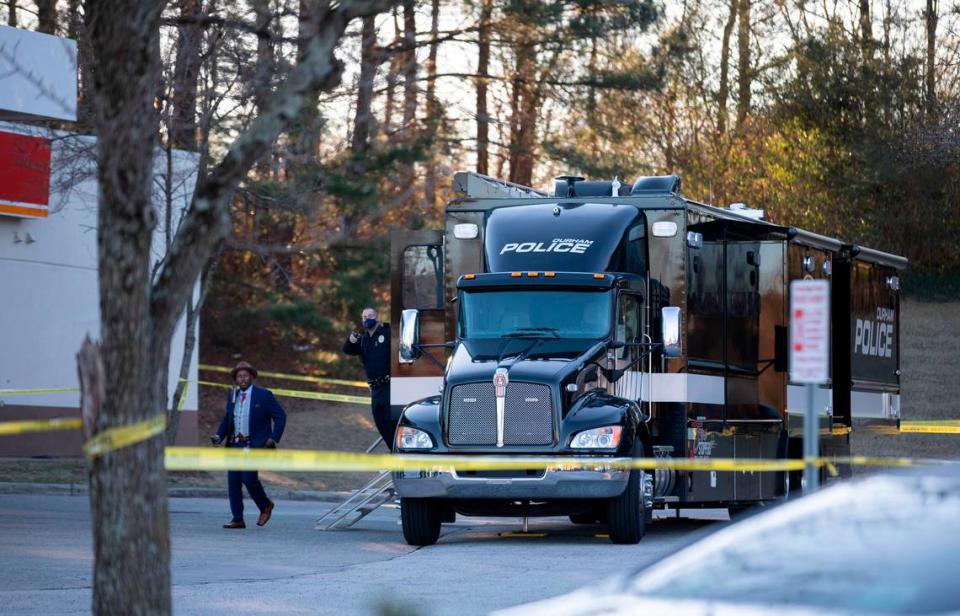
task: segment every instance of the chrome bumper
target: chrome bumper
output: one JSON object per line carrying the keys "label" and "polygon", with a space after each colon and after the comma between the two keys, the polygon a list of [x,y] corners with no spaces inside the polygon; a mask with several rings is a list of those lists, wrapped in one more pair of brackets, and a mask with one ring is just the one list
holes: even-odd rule
{"label": "chrome bumper", "polygon": [[[561,469],[548,469],[539,477],[488,477],[462,476],[453,469],[441,472],[429,471],[397,471],[391,474],[398,496],[412,498],[482,499],[585,499],[612,498],[624,493],[629,477],[629,471],[612,469],[565,468]],[[628,460],[625,458],[611,458],[611,462]]]}

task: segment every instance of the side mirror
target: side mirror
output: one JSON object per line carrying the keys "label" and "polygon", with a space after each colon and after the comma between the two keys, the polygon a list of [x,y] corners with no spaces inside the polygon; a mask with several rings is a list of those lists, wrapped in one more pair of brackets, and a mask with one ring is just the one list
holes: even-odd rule
{"label": "side mirror", "polygon": [[423,354],[419,348],[419,311],[415,309],[402,310],[400,324],[399,362],[403,364],[413,363]]}
{"label": "side mirror", "polygon": [[679,357],[681,354],[681,322],[680,307],[664,307],[661,309],[662,321],[662,331],[664,350],[664,355],[669,358]]}

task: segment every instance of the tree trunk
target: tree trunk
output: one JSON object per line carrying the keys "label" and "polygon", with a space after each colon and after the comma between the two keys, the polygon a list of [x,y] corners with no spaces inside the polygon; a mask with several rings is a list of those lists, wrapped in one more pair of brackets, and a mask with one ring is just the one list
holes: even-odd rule
{"label": "tree trunk", "polygon": [[[230,198],[255,161],[267,151],[280,133],[293,123],[312,91],[336,87],[344,65],[333,55],[350,20],[379,12],[390,6],[388,0],[342,0],[316,21],[319,31],[310,41],[304,61],[292,69],[270,102],[229,147],[221,162],[200,177],[191,206],[185,213],[155,282],[151,285],[150,267],[151,243],[156,214],[152,206],[153,159],[159,123],[153,104],[160,75],[159,30],[164,1],[99,0],[86,2],[85,19],[94,59],[92,90],[96,109],[98,205],[98,259],[104,392],[99,406],[85,393],[81,404],[92,425],[84,426],[87,435],[153,418],[165,411],[167,391],[160,367],[168,365],[171,338],[201,269],[230,228]],[[90,469],[90,493],[95,557],[93,603],[94,614],[170,614],[170,556],[163,439],[157,436],[93,458]],[[78,359],[81,375],[92,372],[85,354]]]}
{"label": "tree trunk", "polygon": [[939,4],[938,0],[926,0],[926,8],[924,13],[927,43],[925,62],[925,103],[927,115],[931,120],[935,118],[937,113],[936,80],[936,65],[935,61],[936,33],[938,22]]}
{"label": "tree trunk", "polygon": [[[401,144],[410,144],[417,135],[416,127],[417,93],[418,86],[417,79],[416,28],[416,3],[412,0],[402,0],[404,29],[403,44],[405,51],[403,70],[404,90],[401,128],[398,134]],[[422,224],[421,204],[415,202],[415,185],[416,181],[415,162],[411,160],[399,169],[399,185],[401,189],[401,202],[413,206],[411,216],[407,223],[411,228],[419,228]]]}
{"label": "tree trunk", "polygon": [[79,12],[80,0],[68,0],[67,13],[66,19],[67,25],[67,37],[76,40],[80,37],[80,14]]}
{"label": "tree trunk", "polygon": [[196,107],[199,70],[202,59],[201,48],[203,31],[198,21],[202,14],[202,0],[179,0],[179,13],[181,22],[178,26],[178,36],[176,46],[176,57],[173,78],[173,106],[171,124],[169,128],[172,147],[193,151],[197,149],[196,134]]}
{"label": "tree trunk", "polygon": [[[437,151],[435,140],[438,133],[440,118],[439,108],[436,97],[437,59],[439,43],[438,39],[440,0],[432,0],[431,7],[431,40],[426,67],[427,75],[426,106],[426,122],[431,150],[433,152]],[[424,199],[427,209],[431,210],[436,204],[436,166],[432,160],[425,168],[424,191]]]}
{"label": "tree trunk", "polygon": [[723,135],[726,131],[727,116],[728,112],[727,106],[729,95],[729,70],[730,40],[734,24],[738,13],[737,9],[739,0],[730,0],[730,5],[728,18],[724,26],[721,43],[720,70],[716,127],[718,135]]}
{"label": "tree trunk", "polygon": [[413,136],[417,105],[417,86],[416,29],[415,13],[416,5],[414,0],[403,0],[404,35],[403,42],[406,52],[403,70],[404,82],[404,98],[402,122],[404,138],[408,139]]}
{"label": "tree trunk", "polygon": [[[162,412],[166,400],[155,395],[156,364],[152,364],[153,332],[150,326],[150,247],[156,215],[151,202],[154,152],[159,123],[153,104],[160,77],[159,24],[164,1],[127,3],[120,0],[87,2],[85,19],[97,68],[93,75],[98,141],[97,176],[99,188],[98,247],[101,337],[105,390],[91,433],[142,421]],[[169,614],[171,609],[167,501],[162,439],[155,437],[93,459],[90,469],[90,493],[95,554],[93,608],[95,614]]]}
{"label": "tree trunk", "polygon": [[185,395],[194,351],[196,347],[198,322],[200,313],[210,287],[209,282],[210,276],[216,268],[219,261],[219,254],[215,254],[205,265],[200,277],[199,296],[195,304],[192,297],[186,303],[186,326],[184,344],[180,362],[179,378],[172,398],[168,406],[167,423],[165,434],[165,442],[169,445],[175,444],[180,422],[182,405],[181,400]]}
{"label": "tree trunk", "polygon": [[873,59],[874,47],[874,42],[872,32],[872,21],[870,7],[870,0],[859,0],[859,10],[860,40],[862,57],[865,62],[869,62]]}
{"label": "tree trunk", "polygon": [[361,66],[357,91],[356,110],[352,134],[351,145],[354,155],[358,157],[365,154],[375,134],[375,120],[373,115],[372,106],[374,85],[379,59],[379,54],[377,48],[377,34],[375,26],[375,18],[371,16],[363,19],[361,33]]}
{"label": "tree trunk", "polygon": [[271,84],[274,67],[273,15],[270,5],[270,0],[252,0],[252,7],[254,12],[257,41],[256,62],[254,67],[252,88],[254,101],[257,111],[261,112],[265,109],[271,93]]}
{"label": "tree trunk", "polygon": [[[383,130],[389,134],[393,132],[393,119],[395,104],[395,98],[397,86],[399,81],[400,61],[400,55],[394,52],[390,54],[390,58],[386,80],[386,90],[384,108],[384,115]],[[402,39],[402,32],[400,26],[397,10],[395,7],[392,13],[394,29],[394,36],[393,45],[399,44]]]}
{"label": "tree trunk", "polygon": [[490,33],[493,5],[493,0],[483,0],[478,27],[478,61],[476,95],[477,168],[477,172],[485,175],[489,173],[489,117],[487,96],[489,83]]}
{"label": "tree trunk", "polygon": [[18,27],[18,22],[17,7],[16,0],[8,0],[8,10],[7,25],[13,27]]}
{"label": "tree trunk", "polygon": [[522,40],[516,47],[516,75],[512,99],[513,107],[513,116],[510,152],[510,172],[509,181],[525,185],[532,184],[533,158],[537,113],[534,90],[536,50],[532,44]]}
{"label": "tree trunk", "polygon": [[57,15],[56,0],[36,0],[38,25],[36,30],[39,32],[55,35],[57,31]]}
{"label": "tree trunk", "polygon": [[751,0],[740,0],[738,33],[738,93],[737,116],[737,128],[742,127],[749,113],[751,102],[752,70],[751,71],[750,48],[751,6]]}
{"label": "tree trunk", "polygon": [[[320,116],[318,108],[320,90],[317,88],[311,92],[308,92],[300,111],[298,124],[292,132],[291,137],[292,160],[295,165],[304,165],[314,163],[319,150],[320,138]],[[299,9],[299,22],[297,46],[297,62],[301,64],[306,56],[308,45],[317,32],[316,25],[324,6],[323,0],[300,0]],[[292,236],[283,238],[284,243],[292,240]]]}
{"label": "tree trunk", "polygon": [[[257,39],[256,57],[250,86],[252,90],[254,105],[258,113],[262,113],[266,109],[272,90],[272,78],[275,66],[274,55],[274,36],[275,28],[273,23],[274,15],[271,9],[270,0],[252,0],[251,5],[253,9]],[[273,168],[269,153],[255,163],[258,175],[265,177],[270,176]],[[212,61],[217,61],[215,56]]]}

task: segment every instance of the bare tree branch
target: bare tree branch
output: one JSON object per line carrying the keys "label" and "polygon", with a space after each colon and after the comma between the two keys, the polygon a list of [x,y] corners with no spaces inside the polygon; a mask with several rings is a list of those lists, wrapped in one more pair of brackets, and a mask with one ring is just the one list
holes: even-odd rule
{"label": "bare tree branch", "polygon": [[154,321],[154,334],[160,339],[170,336],[196,276],[216,245],[226,237],[230,230],[229,199],[255,161],[265,154],[282,131],[297,118],[305,97],[312,90],[328,90],[339,84],[343,66],[334,53],[348,23],[355,18],[382,12],[391,5],[391,0],[353,0],[339,3],[319,15],[315,35],[307,46],[302,62],[292,69],[271,100],[267,109],[254,120],[248,129],[235,140],[224,159],[199,182],[192,206],[186,214],[151,294],[151,311]]}

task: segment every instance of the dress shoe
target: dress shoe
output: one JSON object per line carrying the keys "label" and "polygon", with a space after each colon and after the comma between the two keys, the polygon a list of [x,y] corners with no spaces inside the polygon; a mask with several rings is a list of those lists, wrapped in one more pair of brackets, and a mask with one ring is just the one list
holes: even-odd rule
{"label": "dress shoe", "polygon": [[245,529],[246,527],[244,520],[232,520],[228,523],[223,525],[223,528],[228,529]]}
{"label": "dress shoe", "polygon": [[269,520],[271,516],[272,512],[274,508],[274,504],[272,501],[262,510],[257,523],[258,526],[264,526]]}

